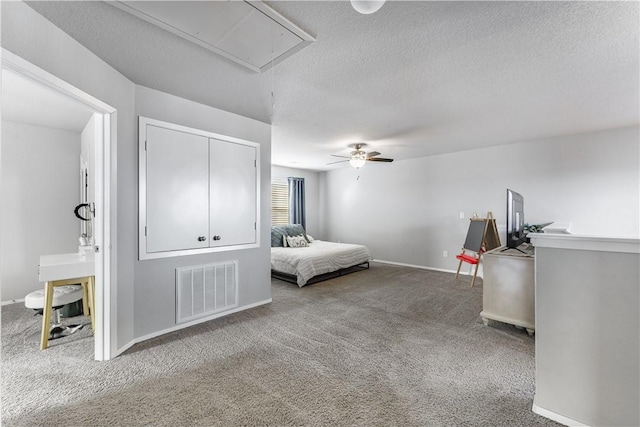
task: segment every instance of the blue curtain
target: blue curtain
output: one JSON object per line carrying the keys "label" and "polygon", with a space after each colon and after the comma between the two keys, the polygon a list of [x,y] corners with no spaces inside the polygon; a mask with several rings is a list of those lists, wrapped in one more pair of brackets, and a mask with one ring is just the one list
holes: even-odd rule
{"label": "blue curtain", "polygon": [[306,231],[305,216],[305,199],[304,178],[292,177],[288,177],[289,201],[289,224],[301,224]]}

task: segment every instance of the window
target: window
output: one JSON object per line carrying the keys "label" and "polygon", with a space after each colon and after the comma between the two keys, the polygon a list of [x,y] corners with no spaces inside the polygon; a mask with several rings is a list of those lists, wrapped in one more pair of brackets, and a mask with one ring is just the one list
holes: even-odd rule
{"label": "window", "polygon": [[289,223],[289,197],[288,184],[286,178],[273,178],[271,185],[271,225],[285,225]]}

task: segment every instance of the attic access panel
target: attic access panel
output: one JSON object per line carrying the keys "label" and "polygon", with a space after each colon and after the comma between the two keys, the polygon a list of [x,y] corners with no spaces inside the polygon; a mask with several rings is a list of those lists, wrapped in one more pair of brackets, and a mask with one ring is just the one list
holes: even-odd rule
{"label": "attic access panel", "polygon": [[125,11],[248,68],[256,72],[261,72],[280,62],[314,41],[313,37],[261,2],[235,1],[116,1],[111,4]]}

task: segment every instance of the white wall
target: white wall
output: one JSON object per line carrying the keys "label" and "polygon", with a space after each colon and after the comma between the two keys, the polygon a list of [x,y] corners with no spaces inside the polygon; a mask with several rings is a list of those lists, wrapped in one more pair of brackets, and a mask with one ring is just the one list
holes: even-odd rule
{"label": "white wall", "polygon": [[[525,142],[476,150],[394,162],[385,164],[368,164],[361,169],[359,181],[351,168],[328,171],[322,178],[321,188],[326,201],[323,207],[329,240],[367,244],[376,259],[454,271],[458,267],[455,258],[465,239],[469,216],[476,212],[483,216],[491,210],[496,218],[503,243],[505,230],[506,188],[521,192],[525,199],[525,221],[532,224],[554,221],[570,222],[575,233],[599,235],[638,237],[640,233],[640,175],[639,128],[635,126],[608,131]],[[464,212],[465,220],[459,220],[459,212]],[[446,249],[449,258],[442,258]]]}
{"label": "white wall", "polygon": [[135,335],[138,339],[175,326],[175,271],[177,267],[238,260],[239,300],[240,307],[263,302],[271,298],[270,271],[270,186],[271,130],[270,125],[137,85],[135,92],[136,96],[136,114],[155,119],[250,141],[260,144],[260,178],[261,182],[260,231],[261,247],[256,249],[236,250],[194,256],[167,258],[156,260],[137,261],[135,267]]}
{"label": "white wall", "polygon": [[[176,266],[176,260],[157,260],[140,267],[137,259],[138,185],[138,151],[135,85],[98,57],[22,2],[0,2],[1,13],[2,47],[116,109],[116,113],[112,114],[112,133],[114,140],[110,153],[112,157],[110,190],[112,227],[111,248],[112,261],[110,268],[112,291],[111,317],[117,319],[117,324],[112,326],[112,346],[116,349],[124,349],[142,335],[161,331],[169,325],[169,319],[174,311],[174,295],[169,295],[167,274]],[[255,141],[261,144],[262,194],[268,194],[270,175],[270,129],[265,123],[240,119],[234,115],[176,98],[159,94],[153,95],[147,92],[138,99],[138,112],[151,117]],[[268,245],[266,250],[258,249],[255,254],[241,254],[242,262],[256,261],[255,270],[251,272],[249,280],[252,286],[251,297],[242,296],[239,303],[270,296],[269,272]],[[269,198],[261,210],[262,240],[269,241]],[[184,264],[197,264],[208,258],[203,257],[184,257]],[[155,278],[159,280],[157,287],[152,286]],[[155,305],[148,301],[160,301],[164,303]]]}
{"label": "white wall", "polygon": [[[97,123],[101,120],[101,115],[94,115],[87,123],[81,134],[80,171],[81,184],[82,180],[83,169],[86,169],[87,176],[86,181],[87,189],[80,187],[80,201],[87,203],[94,207],[95,199],[96,177],[96,164],[95,160],[96,150],[95,144],[96,140],[96,131],[99,127]],[[88,243],[92,244],[94,235],[94,221],[80,221],[80,236],[84,233],[88,234],[91,239]],[[83,198],[84,194],[86,190],[86,199]],[[81,211],[86,213],[86,210]]]}
{"label": "white wall", "polygon": [[536,324],[535,354],[536,359],[534,412],[568,425],[607,426],[640,426],[640,335],[638,330],[640,315],[640,240],[622,240],[576,236],[557,238],[549,235],[533,238],[536,248],[535,272],[536,276],[535,312]]}
{"label": "white wall", "polygon": [[[100,120],[99,115],[94,115],[87,123],[81,134],[81,164],[87,167],[88,171],[88,177],[87,200],[90,203],[95,202],[96,167],[95,162],[95,143],[96,121]],[[80,192],[84,191],[82,188]]]}
{"label": "white wall", "polygon": [[43,288],[38,279],[39,256],[45,254],[77,252],[79,232],[79,222],[72,213],[79,200],[79,177],[80,133],[6,121],[2,121],[1,187],[0,208],[0,227],[2,234],[0,241],[0,283],[3,302],[24,298],[30,292]]}
{"label": "white wall", "polygon": [[2,47],[83,91],[108,104],[118,111],[112,115],[112,133],[114,140],[111,150],[112,163],[111,167],[112,179],[110,184],[112,208],[111,261],[110,270],[112,286],[111,305],[111,315],[117,322],[112,328],[112,348],[121,348],[133,339],[133,283],[134,277],[133,268],[136,257],[137,202],[135,189],[137,185],[137,147],[135,143],[136,131],[134,112],[134,84],[68,35],[38,14],[23,2],[0,2],[1,14],[1,39]]}
{"label": "white wall", "polygon": [[321,205],[320,194],[320,187],[319,185],[321,173],[313,171],[275,166],[271,166],[271,172],[272,178],[277,178],[300,177],[305,179],[306,231],[315,238],[324,239],[324,231],[321,227],[320,222]]}

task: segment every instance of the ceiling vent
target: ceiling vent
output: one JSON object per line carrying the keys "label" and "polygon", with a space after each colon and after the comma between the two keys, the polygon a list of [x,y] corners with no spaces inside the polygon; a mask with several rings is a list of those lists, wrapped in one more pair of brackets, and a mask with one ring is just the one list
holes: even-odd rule
{"label": "ceiling vent", "polygon": [[261,72],[280,62],[316,40],[313,37],[260,1],[117,1],[109,3],[125,11],[248,68],[256,72]]}

